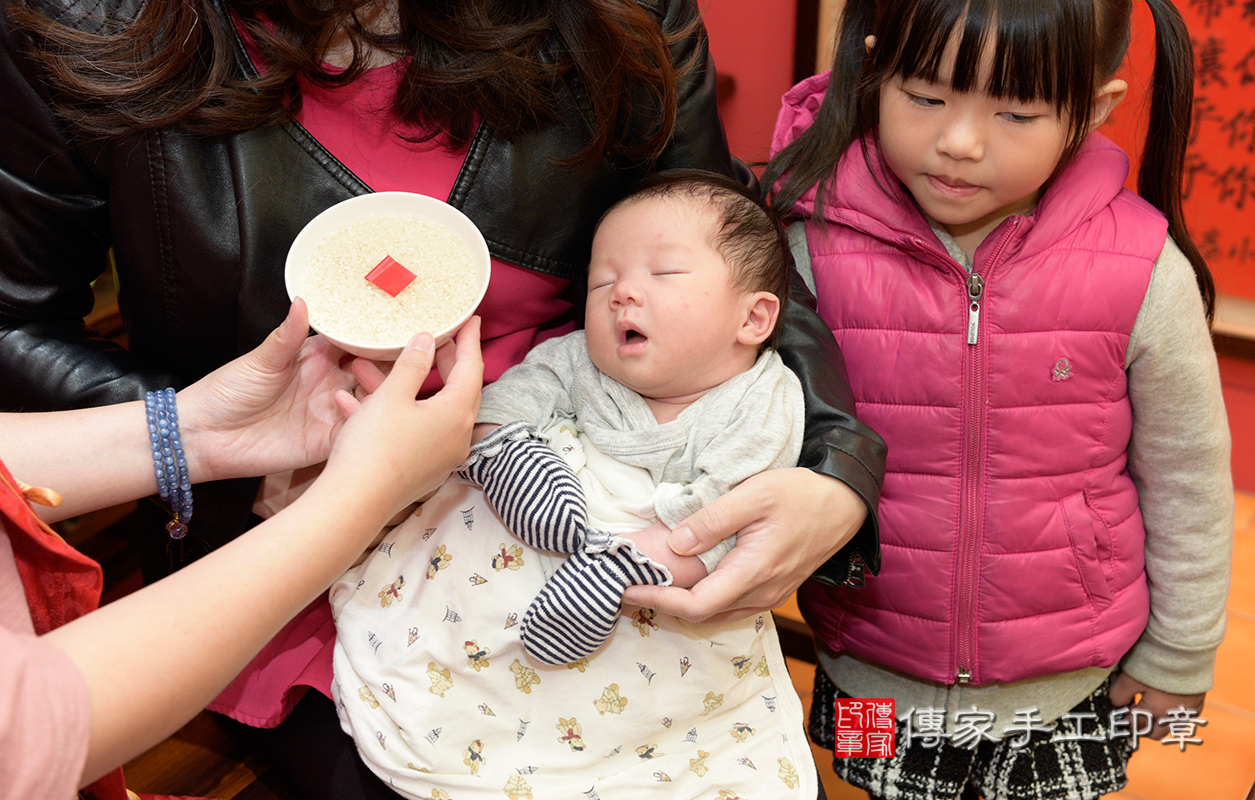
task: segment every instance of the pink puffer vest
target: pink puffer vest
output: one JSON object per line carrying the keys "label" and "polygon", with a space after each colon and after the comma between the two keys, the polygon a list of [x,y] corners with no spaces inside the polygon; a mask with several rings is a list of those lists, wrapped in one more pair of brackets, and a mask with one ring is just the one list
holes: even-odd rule
{"label": "pink puffer vest", "polygon": [[[840,199],[824,210],[830,224],[807,223],[820,315],[829,323],[844,352],[860,417],[889,442],[888,467],[880,507],[883,570],[859,590],[807,584],[800,595],[803,612],[825,645],[937,683],[1008,681],[1116,663],[1144,630],[1150,605],[1143,564],[1144,537],[1137,494],[1126,465],[1132,422],[1124,365],[1129,337],[1167,233],[1163,215],[1122,186],[1129,167],[1125,153],[1096,133],[1043,197],[1033,215],[1007,218],[976,251],[974,279],[949,256],[898,182],[882,171],[878,183],[857,146],[839,166]],[[815,77],[787,94],[773,145],[777,151],[808,125],[826,87],[826,76]]]}

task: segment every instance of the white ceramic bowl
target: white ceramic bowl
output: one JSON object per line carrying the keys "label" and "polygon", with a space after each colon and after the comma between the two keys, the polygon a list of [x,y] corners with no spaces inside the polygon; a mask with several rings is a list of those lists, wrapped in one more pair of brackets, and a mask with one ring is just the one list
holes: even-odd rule
{"label": "white ceramic bowl", "polygon": [[[304,296],[304,277],[308,266],[322,239],[349,222],[366,217],[406,214],[420,216],[445,226],[465,243],[477,273],[476,295],[472,304],[461,310],[456,319],[442,330],[432,332],[438,346],[447,341],[472,315],[485,295],[490,277],[490,258],[485,240],[473,222],[458,210],[436,198],[410,192],[377,192],[353,197],[329,207],[307,223],[294,240],[288,252],[285,267],[285,281],[289,297]],[[420,331],[413,331],[395,343],[380,344],[355,341],[313,324],[315,330],[347,352],[374,360],[395,360],[411,338]]]}

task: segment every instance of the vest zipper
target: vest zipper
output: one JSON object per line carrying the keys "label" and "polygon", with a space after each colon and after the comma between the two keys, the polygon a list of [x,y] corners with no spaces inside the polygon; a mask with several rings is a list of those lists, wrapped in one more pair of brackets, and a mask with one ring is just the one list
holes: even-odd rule
{"label": "vest zipper", "polygon": [[973,678],[976,657],[974,645],[976,617],[979,554],[983,523],[983,509],[981,505],[984,437],[986,425],[986,344],[979,337],[981,303],[987,279],[998,264],[1003,251],[1019,227],[1020,218],[1012,217],[1006,229],[984,263],[984,276],[977,274],[975,264],[965,283],[967,298],[967,348],[964,408],[964,447],[962,471],[962,502],[958,570],[956,576],[958,593],[955,652],[956,660],[956,682],[961,685],[969,685]]}
{"label": "vest zipper", "polygon": [[962,685],[970,684],[975,657],[973,642],[976,613],[976,585],[980,575],[978,567],[981,520],[980,512],[982,448],[985,423],[983,398],[985,394],[984,347],[978,343],[979,297],[984,285],[984,279],[973,273],[968,282],[969,301],[966,370],[964,409],[963,460],[961,482],[963,504],[958,546],[956,642],[956,682]]}

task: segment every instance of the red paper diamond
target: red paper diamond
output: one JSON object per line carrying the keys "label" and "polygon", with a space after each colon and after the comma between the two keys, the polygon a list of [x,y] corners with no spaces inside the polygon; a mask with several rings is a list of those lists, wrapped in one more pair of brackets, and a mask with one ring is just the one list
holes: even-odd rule
{"label": "red paper diamond", "polygon": [[389,256],[385,256],[381,262],[366,275],[366,279],[385,291],[394,298],[415,279],[416,275]]}

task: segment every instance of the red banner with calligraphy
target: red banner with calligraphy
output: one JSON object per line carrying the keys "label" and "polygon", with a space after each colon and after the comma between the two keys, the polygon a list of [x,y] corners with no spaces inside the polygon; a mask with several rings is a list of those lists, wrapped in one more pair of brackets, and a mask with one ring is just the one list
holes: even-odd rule
{"label": "red banner with calligraphy", "polygon": [[[1185,166],[1186,221],[1195,240],[1215,275],[1218,292],[1255,299],[1255,0],[1175,0],[1190,30],[1194,48],[1195,74],[1195,119]],[[1136,168],[1145,134],[1145,118],[1149,105],[1147,90],[1153,68],[1154,24],[1146,4],[1135,3],[1132,45],[1120,76],[1130,83],[1130,94],[1103,130],[1131,154]],[[1135,189],[1137,179],[1131,175],[1128,186]]]}

